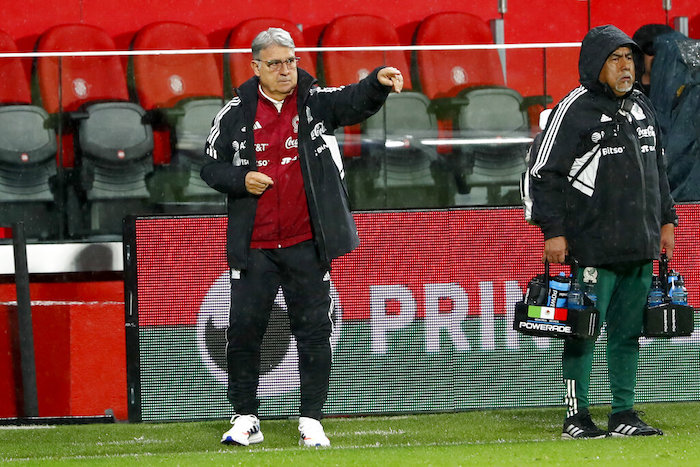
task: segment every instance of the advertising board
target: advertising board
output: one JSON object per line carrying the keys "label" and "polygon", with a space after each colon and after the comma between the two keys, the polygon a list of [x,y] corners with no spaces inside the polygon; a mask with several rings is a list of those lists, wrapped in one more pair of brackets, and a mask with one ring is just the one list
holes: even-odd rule
{"label": "advertising board", "polygon": [[[512,329],[515,304],[521,299],[528,280],[542,271],[542,237],[538,229],[524,222],[521,208],[430,211],[355,213],[362,246],[334,262],[332,272],[332,293],[336,306],[332,339],[333,363],[326,414],[395,414],[496,408],[561,405],[564,394],[560,364],[562,340],[522,335]],[[186,420],[230,417],[231,409],[226,397],[225,333],[230,303],[228,269],[225,260],[225,217],[142,217],[133,219],[125,246],[127,352],[128,356],[129,417],[131,421]],[[642,339],[637,391],[637,402],[700,400],[700,326],[696,312],[694,333],[689,337],[666,339]],[[260,417],[285,417],[297,414],[299,393],[296,347],[286,319],[284,297],[279,293],[264,343],[260,387]],[[700,226],[700,210],[696,204],[678,206],[681,223],[676,232],[676,252],[670,266],[684,274],[692,306],[698,306],[700,248],[696,240]],[[604,352],[604,328],[595,353],[590,399],[593,404],[610,402]]]}

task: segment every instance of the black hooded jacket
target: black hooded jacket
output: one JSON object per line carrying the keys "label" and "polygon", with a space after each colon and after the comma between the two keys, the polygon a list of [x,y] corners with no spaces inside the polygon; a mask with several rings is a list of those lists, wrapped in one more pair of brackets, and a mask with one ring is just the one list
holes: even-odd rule
{"label": "black hooded jacket", "polygon": [[[298,70],[297,105],[299,118],[298,149],[314,240],[321,261],[329,267],[331,260],[354,249],[360,243],[356,227],[349,209],[342,160],[334,132],[337,127],[359,123],[378,111],[388,96],[390,88],[379,83],[377,76],[379,67],[358,83],[343,87],[327,88],[318,87],[314,78],[302,69]],[[258,98],[258,77],[253,77],[236,89],[236,96],[228,102],[216,116],[205,149],[209,161],[201,170],[201,178],[213,188],[228,195],[227,259],[230,267],[236,269],[246,269],[258,198],[245,189],[245,175],[257,167],[253,139],[253,129]]]}
{"label": "black hooded jacket", "polygon": [[583,40],[579,60],[580,86],[573,90],[553,109],[530,171],[533,221],[539,225],[546,240],[563,235],[567,240],[570,253],[584,266],[602,266],[614,263],[656,259],[660,252],[660,225],[676,223],[677,219],[666,176],[660,132],[651,103],[643,93],[635,89],[618,98],[609,86],[599,81],[600,73],[609,55],[619,47],[628,46],[633,50],[636,64],[641,62],[641,52],[631,38],[614,26],[608,25],[592,29]]}

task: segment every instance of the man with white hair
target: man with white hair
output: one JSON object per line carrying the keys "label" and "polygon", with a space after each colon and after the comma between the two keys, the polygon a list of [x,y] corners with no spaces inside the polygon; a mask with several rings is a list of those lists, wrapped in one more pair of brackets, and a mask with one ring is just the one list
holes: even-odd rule
{"label": "man with white hair", "polygon": [[378,111],[390,92],[400,92],[404,83],[400,71],[391,67],[377,68],[359,83],[337,88],[317,87],[314,77],[298,67],[294,43],[288,32],[275,27],[259,33],[252,43],[252,69],[255,75],[235,90],[235,95],[216,116],[206,144],[206,153],[211,160],[202,168],[201,177],[213,188],[228,195],[227,257],[231,272],[231,297],[230,320],[227,332],[228,397],[234,408],[233,425],[222,437],[222,443],[246,445],[264,441],[258,418],[259,401],[256,396],[260,370],[260,349],[275,298],[281,286],[287,306],[291,330],[297,341],[301,393],[299,427],[302,446],[330,446],[320,421],[328,390],[331,359],[332,301],[330,297],[330,261],[358,247],[359,239],[349,208],[339,148],[333,134],[337,127],[359,123]]}

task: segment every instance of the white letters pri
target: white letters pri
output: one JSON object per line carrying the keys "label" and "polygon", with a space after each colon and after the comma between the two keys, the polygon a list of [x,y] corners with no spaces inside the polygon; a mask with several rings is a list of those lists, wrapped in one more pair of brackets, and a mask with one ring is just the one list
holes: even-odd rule
{"label": "white letters pri", "polygon": [[[390,350],[391,337],[398,331],[406,330],[416,322],[416,315],[422,310],[425,336],[425,351],[429,353],[441,352],[441,336],[448,336],[456,351],[473,351],[477,345],[481,350],[493,350],[497,347],[496,318],[494,307],[494,284],[489,281],[479,282],[480,307],[477,313],[469,315],[470,301],[467,293],[458,283],[428,283],[423,285],[424,304],[418,301],[409,287],[403,284],[377,285],[370,285],[370,305],[371,351],[377,354],[387,354]],[[507,281],[504,285],[506,310],[514,310],[515,303],[522,298],[522,291],[516,281]],[[517,348],[519,340],[515,330],[509,328],[503,337],[505,345],[509,348]],[[470,334],[476,340],[470,344],[464,324],[473,319],[478,325],[478,334]],[[508,315],[502,318],[511,323],[514,315],[509,311]]]}

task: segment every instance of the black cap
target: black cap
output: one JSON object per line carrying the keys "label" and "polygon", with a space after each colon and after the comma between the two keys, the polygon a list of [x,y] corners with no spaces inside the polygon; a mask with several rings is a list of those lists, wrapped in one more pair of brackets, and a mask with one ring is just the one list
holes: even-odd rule
{"label": "black cap", "polygon": [[663,24],[647,24],[640,27],[634,34],[632,38],[640,47],[644,54],[649,55],[655,55],[654,45],[654,41],[657,36],[674,31],[670,26]]}

